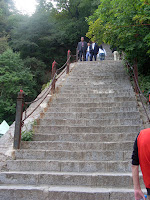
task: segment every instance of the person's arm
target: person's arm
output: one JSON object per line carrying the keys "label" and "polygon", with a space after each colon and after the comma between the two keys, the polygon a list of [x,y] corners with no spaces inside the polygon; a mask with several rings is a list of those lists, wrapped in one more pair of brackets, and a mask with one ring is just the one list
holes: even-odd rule
{"label": "person's arm", "polygon": [[135,200],[138,200],[143,198],[145,200],[145,199],[144,195],[141,189],[139,178],[139,165],[132,165],[132,175],[133,179],[134,189]]}
{"label": "person's arm", "polygon": [[137,137],[134,143],[132,157],[132,175],[134,187],[134,192],[135,200],[138,200],[143,198],[145,200],[145,198],[143,193],[141,189],[139,178],[139,163],[140,165],[139,161],[138,150],[138,145],[137,143],[138,137],[140,133],[137,136]]}

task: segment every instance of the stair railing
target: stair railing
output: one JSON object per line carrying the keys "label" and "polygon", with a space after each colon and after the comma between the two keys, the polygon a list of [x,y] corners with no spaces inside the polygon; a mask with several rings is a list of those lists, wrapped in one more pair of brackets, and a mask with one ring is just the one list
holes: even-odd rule
{"label": "stair railing", "polygon": [[[24,124],[24,121],[32,115],[43,102],[47,97],[49,94],[50,93],[54,94],[55,92],[55,85],[58,79],[66,72],[66,74],[69,74],[69,69],[71,61],[71,57],[74,57],[74,55],[71,55],[71,51],[69,50],[68,49],[67,56],[67,60],[66,62],[61,68],[57,69],[58,62],[57,64],[55,60],[52,64],[52,78],[50,83],[48,87],[41,97],[37,98],[33,101],[29,102],[25,102],[24,99],[25,93],[21,89],[19,93],[18,92],[16,111],[15,127],[14,138],[14,146],[13,144],[14,149],[20,149],[21,137],[21,130]],[[27,106],[38,101],[41,100],[35,108],[27,115]],[[25,117],[22,121],[23,112],[23,108],[25,104]],[[75,56],[76,58],[76,55]]]}
{"label": "stair railing", "polygon": [[[150,118],[148,114],[148,112],[144,104],[143,100],[144,99],[145,103],[149,104],[150,106],[150,93],[149,95],[149,99],[146,98],[141,90],[139,85],[137,75],[138,77],[137,72],[134,67],[131,66],[130,63],[127,62],[126,64],[128,69],[130,69],[130,73],[134,81],[135,91],[139,96],[141,102],[144,110],[145,112],[146,118],[147,116],[148,123],[150,123]],[[141,98],[143,97],[143,99]]]}

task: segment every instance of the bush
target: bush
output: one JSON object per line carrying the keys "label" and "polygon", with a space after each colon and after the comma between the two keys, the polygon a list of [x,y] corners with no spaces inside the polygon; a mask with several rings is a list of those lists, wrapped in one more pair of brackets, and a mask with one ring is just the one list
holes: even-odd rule
{"label": "bush", "polygon": [[33,137],[33,131],[31,130],[29,131],[23,131],[21,135],[21,140],[24,141],[32,141]]}
{"label": "bush", "polygon": [[140,88],[146,97],[150,96],[149,95],[148,93],[150,92],[150,74],[149,76],[145,76],[141,75],[139,77],[139,82]]}

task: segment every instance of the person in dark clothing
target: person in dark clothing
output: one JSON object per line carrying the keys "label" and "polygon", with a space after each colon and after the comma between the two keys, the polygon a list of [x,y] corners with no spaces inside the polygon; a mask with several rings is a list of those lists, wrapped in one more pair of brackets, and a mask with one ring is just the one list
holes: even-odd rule
{"label": "person in dark clothing", "polygon": [[83,60],[86,61],[86,54],[87,46],[87,42],[84,41],[84,37],[81,37],[81,40],[78,44],[78,48],[77,46],[78,50],[80,61],[82,61],[82,54],[83,56]]}
{"label": "person in dark clothing", "polygon": [[90,53],[91,57],[90,55],[90,61],[94,60],[93,59],[93,55],[96,62],[98,51],[99,51],[99,47],[98,47],[97,43],[93,42],[90,46]]}
{"label": "person in dark clothing", "polygon": [[141,131],[138,135],[135,141],[134,146],[132,157],[132,175],[133,179],[134,189],[135,200],[138,200],[143,198],[145,200],[145,198],[140,186],[139,177],[139,165],[140,165],[143,176],[144,183],[146,187],[148,200],[150,200],[150,128],[149,128]]}

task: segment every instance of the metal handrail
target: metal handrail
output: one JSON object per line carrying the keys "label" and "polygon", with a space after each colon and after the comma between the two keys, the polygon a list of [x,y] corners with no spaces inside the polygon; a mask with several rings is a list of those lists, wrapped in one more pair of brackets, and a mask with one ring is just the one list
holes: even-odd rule
{"label": "metal handrail", "polygon": [[[56,65],[58,64],[54,61],[52,65],[52,72],[53,77],[52,80],[47,89],[41,97],[37,98],[33,101],[29,102],[25,102],[26,108],[27,106],[28,105],[34,103],[40,100],[41,100],[39,104],[27,115],[26,116],[27,107],[25,110],[25,117],[22,121],[23,108],[24,102],[24,91],[23,93],[22,89],[18,95],[17,102],[18,105],[16,111],[16,121],[15,128],[14,143],[14,147],[15,149],[19,149],[20,148],[21,134],[21,128],[23,127],[24,123],[25,120],[30,117],[41,104],[47,97],[50,91],[55,92],[52,90],[55,90],[55,83],[62,75],[65,71],[66,69],[66,73],[69,73],[69,70],[70,60],[72,56],[70,50],[68,50],[67,59],[66,63],[60,68],[56,70]],[[57,75],[60,70],[61,71],[61,69],[63,73],[60,73],[58,78]],[[18,103],[19,101],[19,105]]]}
{"label": "metal handrail", "polygon": [[147,111],[145,107],[142,99],[141,96],[143,97],[146,103],[149,103],[149,101],[144,95],[140,88],[136,75],[135,75],[133,67],[130,65],[131,64],[127,62],[126,64],[129,66],[132,71],[132,77],[133,77],[135,81],[135,85],[137,88],[139,92],[139,97],[142,104],[144,110],[149,123],[150,123],[150,118]]}

